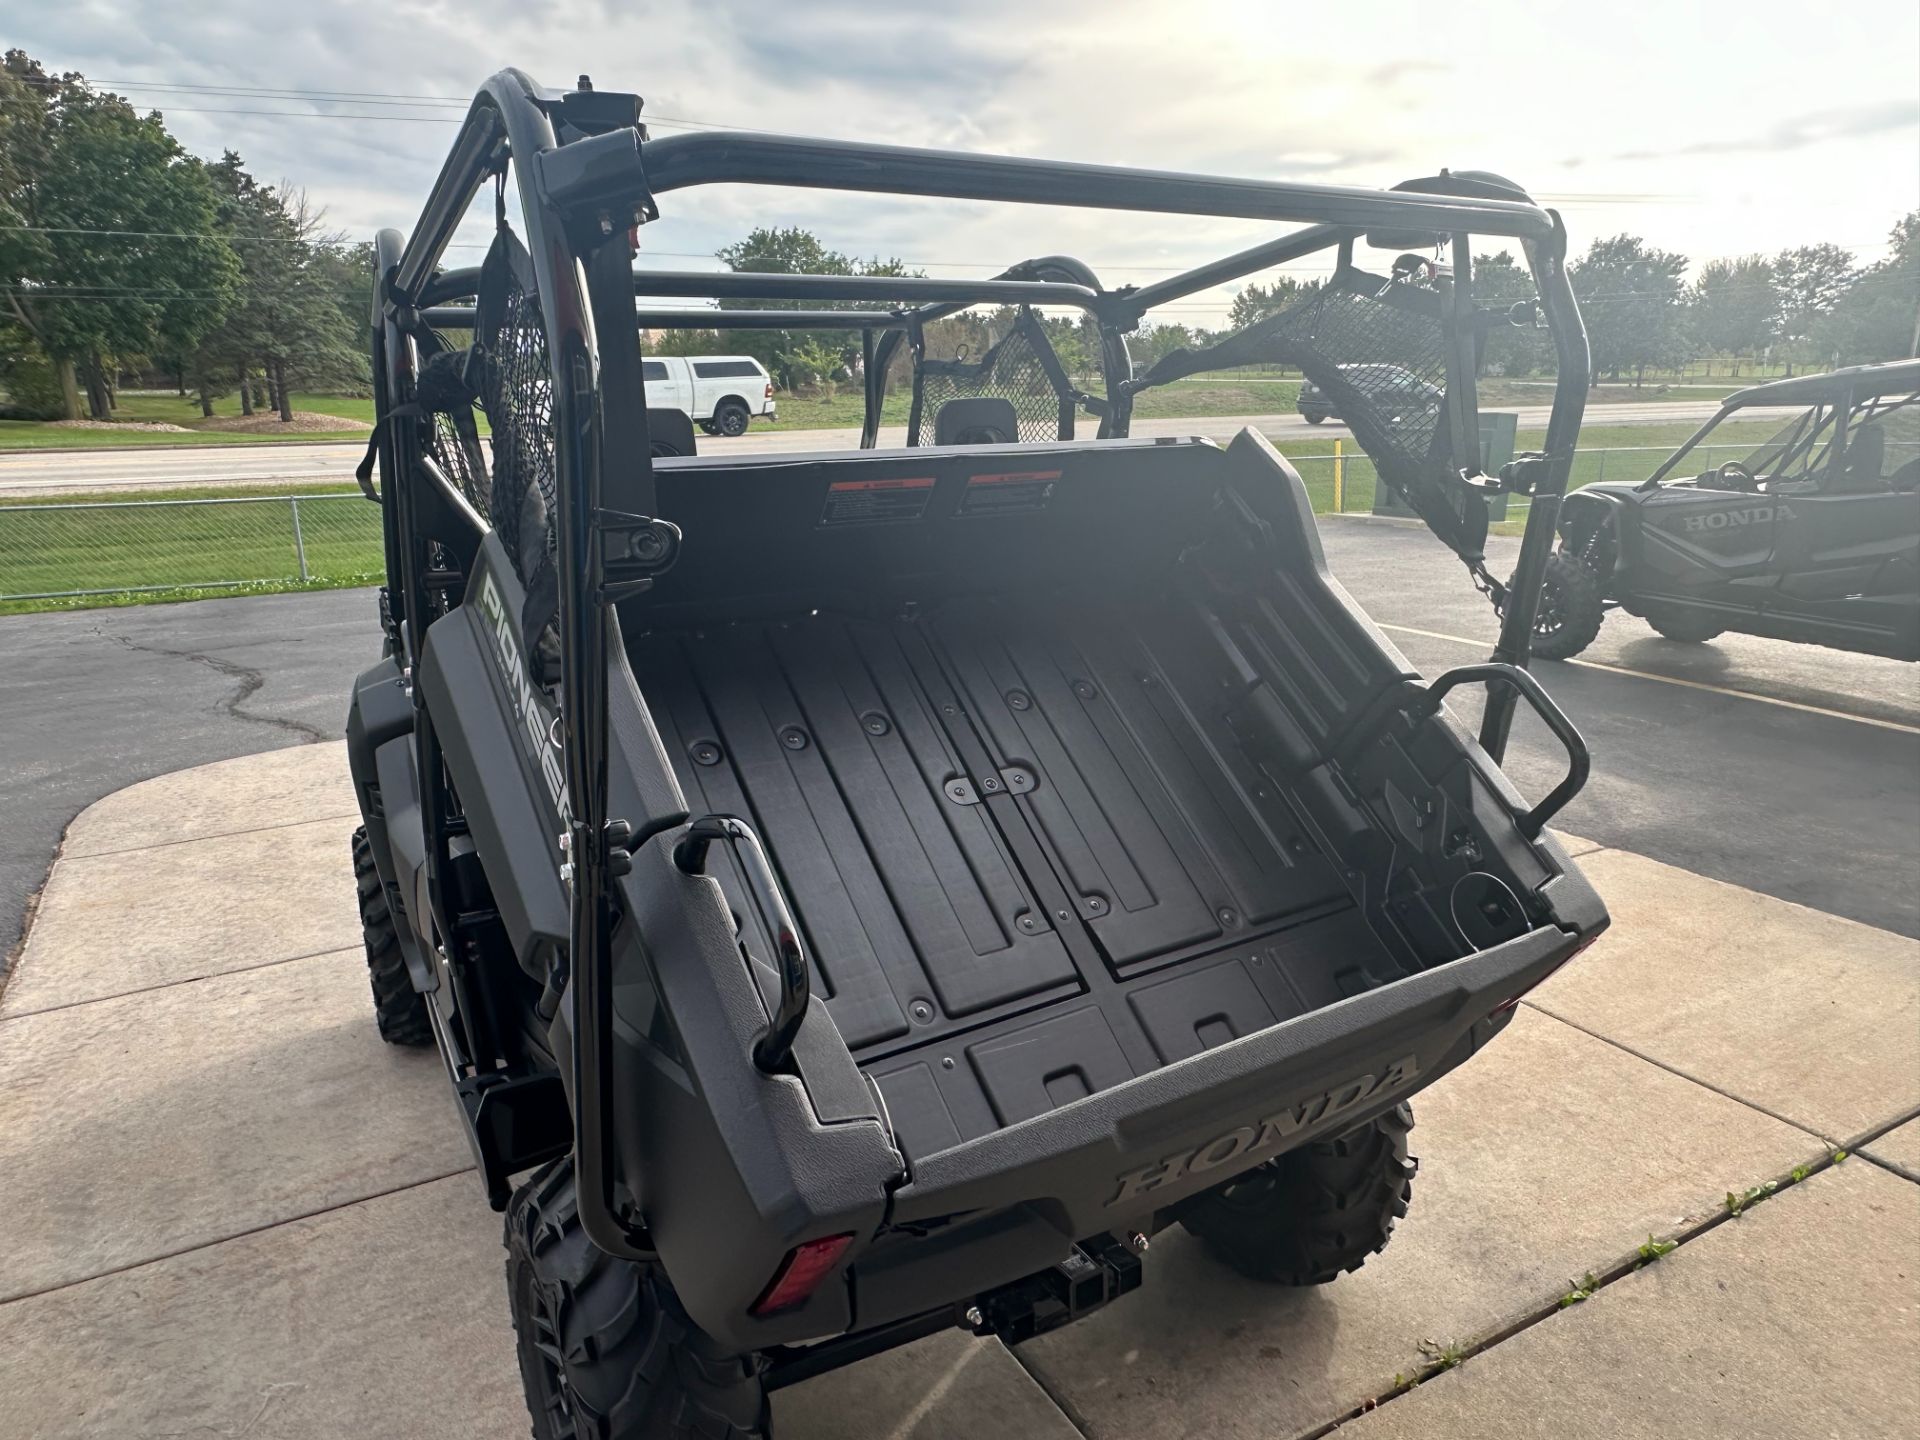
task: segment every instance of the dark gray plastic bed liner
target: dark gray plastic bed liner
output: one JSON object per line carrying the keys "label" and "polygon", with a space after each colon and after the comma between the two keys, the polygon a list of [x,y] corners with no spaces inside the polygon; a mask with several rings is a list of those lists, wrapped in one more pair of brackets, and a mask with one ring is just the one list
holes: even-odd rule
{"label": "dark gray plastic bed liner", "polygon": [[[1048,1110],[1363,989],[1360,967],[1385,960],[1337,876],[1237,747],[1220,717],[1228,676],[1197,608],[1163,594],[1152,603],[1013,597],[953,600],[907,622],[818,615],[784,623],[746,623],[631,640],[632,661],[691,809],[740,814],[757,826],[784,881],[815,962],[818,992],[860,1063],[880,1084],[902,1144],[921,1156]],[[764,928],[727,856],[714,864],[753,954],[769,954]]]}

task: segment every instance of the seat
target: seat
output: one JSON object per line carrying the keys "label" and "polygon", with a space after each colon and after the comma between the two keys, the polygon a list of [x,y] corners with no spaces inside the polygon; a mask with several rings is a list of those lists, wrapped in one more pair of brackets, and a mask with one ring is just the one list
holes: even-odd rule
{"label": "seat", "polygon": [[1828,494],[1866,494],[1885,493],[1887,486],[1882,474],[1886,449],[1884,430],[1879,424],[1868,423],[1859,426],[1849,438],[1839,473],[1834,476],[1827,488]]}
{"label": "seat", "polygon": [[697,452],[693,421],[686,412],[674,409],[650,409],[646,415],[652,455],[657,458],[664,456],[694,456]]}
{"label": "seat", "polygon": [[1011,401],[1001,397],[969,397],[946,401],[936,413],[934,443],[938,445],[972,445],[1016,443],[1020,440],[1017,411]]}

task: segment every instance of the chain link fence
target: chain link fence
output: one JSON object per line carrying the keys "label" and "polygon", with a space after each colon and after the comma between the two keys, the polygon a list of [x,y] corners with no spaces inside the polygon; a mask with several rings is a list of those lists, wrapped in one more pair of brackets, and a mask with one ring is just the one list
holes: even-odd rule
{"label": "chain link fence", "polygon": [[0,505],[0,601],[50,600],[154,592],[206,592],[265,587],[328,587],[379,580],[383,567],[380,511],[357,493],[183,500]]}
{"label": "chain link fence", "polygon": [[[25,504],[0,504],[0,603],[71,600],[157,592],[216,593],[263,588],[323,588],[379,582],[383,569],[380,511],[357,493],[186,500]],[[1317,513],[1372,513],[1379,479],[1373,461],[1349,441],[1339,454],[1292,455]],[[1572,488],[1603,481],[1636,483],[1647,478],[1672,452],[1671,446],[1584,448],[1575,453]],[[1682,468],[1693,475],[1751,454],[1755,446],[1747,443],[1697,447]],[[1903,463],[1916,447],[1889,443],[1888,469]],[[1506,520],[1524,519],[1526,498],[1514,496]]]}

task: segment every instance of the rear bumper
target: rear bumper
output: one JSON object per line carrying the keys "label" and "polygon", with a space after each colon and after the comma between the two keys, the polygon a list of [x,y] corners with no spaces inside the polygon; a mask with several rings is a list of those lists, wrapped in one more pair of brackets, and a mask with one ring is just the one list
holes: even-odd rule
{"label": "rear bumper", "polygon": [[853,1266],[854,1309],[864,1324],[883,1322],[947,1300],[962,1300],[1059,1261],[1074,1241],[1109,1231],[1152,1230],[1156,1213],[1251,1166],[1313,1140],[1345,1132],[1412,1095],[1470,1057],[1508,1023],[1512,1000],[1542,981],[1580,950],[1588,936],[1542,928],[1497,947],[1279,1025],[923,1161],[896,1195],[890,1219],[897,1226],[965,1216],[931,1230],[932,1239],[897,1233],[879,1238]]}
{"label": "rear bumper", "polygon": [[[743,1313],[750,1296],[696,1310],[696,1317],[724,1342],[745,1349],[822,1338],[821,1317],[851,1317],[862,1330],[972,1299],[1061,1262],[1075,1243],[1106,1234],[1153,1230],[1172,1205],[1280,1153],[1354,1128],[1417,1092],[1473,1055],[1508,1023],[1514,1001],[1573,957],[1606,923],[1597,896],[1571,873],[1554,882],[1556,908],[1579,915],[1576,929],[1541,927],[1504,944],[1244,1037],[1052,1112],[916,1162],[892,1196],[886,1222],[872,1239],[858,1242],[842,1282],[793,1315],[755,1322]],[[842,1232],[852,1227],[822,1214],[795,1220],[794,1235]]]}

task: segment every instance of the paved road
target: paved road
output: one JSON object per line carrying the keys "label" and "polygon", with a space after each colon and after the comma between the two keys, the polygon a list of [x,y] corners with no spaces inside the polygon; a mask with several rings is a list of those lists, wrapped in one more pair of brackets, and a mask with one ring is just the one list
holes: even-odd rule
{"label": "paved road", "polygon": [[6,762],[0,772],[0,929],[0,966],[16,944],[27,898],[40,887],[65,826],[88,803],[135,781],[224,758],[341,735],[350,678],[378,655],[372,591],[358,590],[0,618],[0,735],[4,735]]}
{"label": "paved road", "polygon": [[[1738,635],[1694,646],[1662,639],[1641,621],[1610,614],[1596,643],[1575,662],[1536,661],[1536,674],[1586,735],[1594,760],[1588,787],[1554,823],[1576,834],[1761,892],[1913,936],[1920,936],[1920,666]],[[1321,523],[1330,567],[1401,650],[1427,675],[1488,656],[1497,629],[1490,607],[1469,588],[1461,568],[1421,527],[1345,516]],[[1557,742],[1523,710],[1506,767],[1524,794],[1544,796],[1565,770]],[[1495,538],[1488,547],[1495,574],[1510,570],[1519,542]],[[1448,702],[1477,720],[1478,703],[1462,689]]]}
{"label": "paved road", "polygon": [[[0,496],[82,490],[129,489],[244,483],[304,484],[349,480],[366,447],[360,444],[156,448],[135,450],[0,453]],[[1312,428],[1297,414],[1135,420],[1131,433],[1141,437],[1200,434],[1226,441],[1250,424],[1279,442],[1304,438],[1327,439],[1349,434],[1338,422]],[[710,453],[783,453],[857,447],[858,429],[770,430],[762,428],[736,440],[702,440]],[[1703,401],[1596,405],[1587,412],[1586,427],[1704,421],[1717,407]],[[1550,410],[1546,405],[1518,409],[1521,429],[1544,427]],[[884,446],[905,445],[904,426],[883,427],[879,442]],[[1767,418],[1777,412],[1755,410],[1756,417]]]}
{"label": "paved road", "polygon": [[[1581,662],[1540,662],[1539,675],[1586,733],[1594,753],[1594,779],[1558,822],[1576,834],[1783,898],[1910,935],[1920,935],[1920,667],[1738,636],[1695,647],[1662,640],[1633,618],[1614,614]],[[12,948],[27,897],[38,888],[66,823],[89,802],[131,782],[185,766],[340,734],[349,679],[375,656],[371,593],[345,591],[0,619],[0,733],[8,737],[9,763],[0,774],[0,950]],[[1486,657],[1495,620],[1453,559],[1419,527],[1344,517],[1322,522],[1333,570],[1424,673]],[[1558,777],[1559,754],[1545,731],[1523,714],[1508,767],[1525,793],[1544,795]],[[1516,542],[1494,541],[1493,568],[1503,574]]]}

